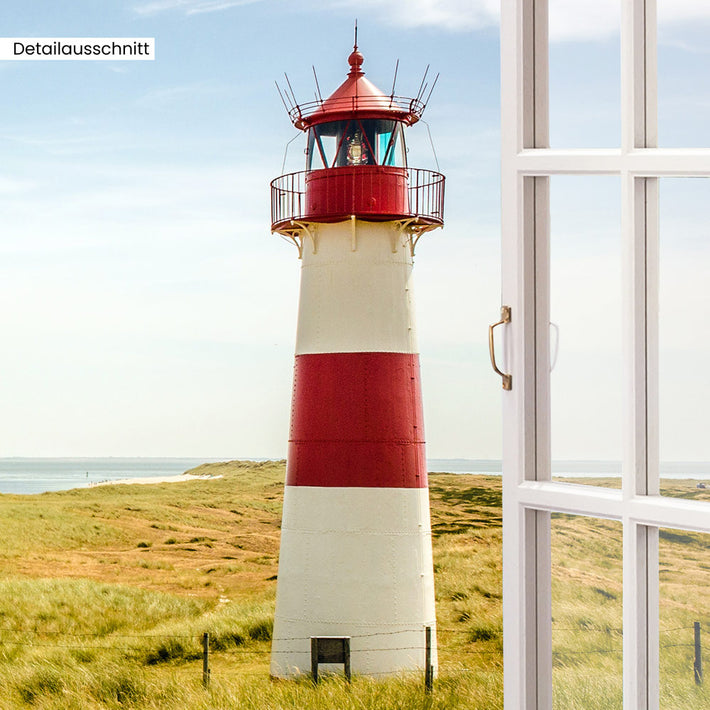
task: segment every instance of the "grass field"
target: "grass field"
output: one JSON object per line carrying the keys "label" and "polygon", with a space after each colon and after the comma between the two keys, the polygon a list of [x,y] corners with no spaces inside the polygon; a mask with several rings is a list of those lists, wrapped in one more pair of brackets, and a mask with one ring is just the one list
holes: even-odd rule
{"label": "grass field", "polygon": [[[248,708],[276,710],[283,708],[502,709],[501,506],[500,478],[472,475],[432,474],[430,481],[437,603],[440,672],[432,696],[423,695],[423,679],[405,677],[376,682],[357,677],[350,688],[334,677],[314,688],[309,681],[272,682],[267,674],[275,588],[284,462],[233,462],[200,466],[198,473],[222,474],[223,478],[172,485],[108,486],[34,496],[0,495],[0,708]],[[620,531],[611,523],[555,515],[553,522],[553,624],[556,708],[620,708],[620,654],[611,652],[621,647]],[[692,671],[692,627],[693,620],[710,623],[698,610],[706,608],[710,555],[704,538],[668,532],[662,539],[662,622],[673,642],[661,654],[668,704],[674,710],[708,707],[708,696],[694,685]],[[209,631],[211,642],[211,690],[202,689],[201,634]]]}

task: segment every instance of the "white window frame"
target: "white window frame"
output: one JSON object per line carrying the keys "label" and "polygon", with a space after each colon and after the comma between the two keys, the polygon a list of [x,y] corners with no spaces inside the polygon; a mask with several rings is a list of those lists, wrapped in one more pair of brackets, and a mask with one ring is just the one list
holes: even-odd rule
{"label": "white window frame", "polygon": [[[511,307],[511,322],[504,326],[507,372],[512,373],[512,389],[503,393],[504,450],[503,457],[503,582],[505,710],[547,710],[552,707],[550,513],[558,512],[613,519],[623,524],[623,682],[624,710],[657,710],[659,706],[659,655],[658,531],[661,527],[710,533],[710,504],[659,496],[658,377],[658,184],[660,177],[710,176],[710,149],[663,149],[657,147],[656,0],[621,0],[621,145],[620,149],[549,149],[547,0],[503,0],[501,4],[502,104],[502,229],[503,251],[502,303]],[[619,175],[621,191],[624,297],[624,445],[621,491],[551,481],[550,466],[549,305],[549,177],[553,175]]]}

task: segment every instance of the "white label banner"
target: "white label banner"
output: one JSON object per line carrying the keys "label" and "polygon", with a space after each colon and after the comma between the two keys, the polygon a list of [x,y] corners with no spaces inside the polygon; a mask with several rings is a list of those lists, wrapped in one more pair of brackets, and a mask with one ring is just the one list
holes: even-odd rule
{"label": "white label banner", "polygon": [[38,38],[0,38],[0,60],[67,60],[142,61],[155,59],[155,38],[86,38]]}

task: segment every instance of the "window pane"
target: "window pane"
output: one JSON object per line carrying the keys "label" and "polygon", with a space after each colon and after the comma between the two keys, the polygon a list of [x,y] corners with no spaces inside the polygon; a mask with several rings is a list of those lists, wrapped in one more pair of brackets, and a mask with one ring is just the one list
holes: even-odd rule
{"label": "window pane", "polygon": [[551,436],[552,476],[556,479],[572,478],[573,482],[620,487],[622,447],[622,312],[620,215],[619,179],[610,177],[557,177],[551,179],[550,246]]}
{"label": "window pane", "polygon": [[375,124],[375,134],[378,147],[377,154],[377,163],[381,165],[401,167],[405,167],[403,146],[404,142],[402,124],[398,122],[380,120],[371,122]]}
{"label": "window pane", "polygon": [[617,522],[553,513],[551,522],[553,706],[553,710],[613,710],[622,708],[622,525]]}
{"label": "window pane", "polygon": [[347,121],[336,121],[315,126],[313,130],[319,147],[326,159],[328,168],[333,166],[338,149],[341,148],[342,159],[344,162],[346,149],[341,145],[343,141],[343,134],[349,122]]}
{"label": "window pane", "polygon": [[375,164],[374,148],[372,144],[375,144],[374,137],[370,126],[365,128],[362,121],[351,121],[347,129],[343,147],[346,152],[345,164],[350,165],[368,165]]}
{"label": "window pane", "polygon": [[659,532],[659,656],[660,710],[694,710],[710,707],[710,677],[702,684],[696,683],[696,633],[700,662],[710,662],[708,651],[710,644],[710,535],[662,528]]}
{"label": "window pane", "polygon": [[315,129],[311,128],[308,134],[307,161],[306,170],[319,169],[328,167],[325,162],[325,157],[321,141],[317,140]]}
{"label": "window pane", "polygon": [[710,390],[710,290],[707,283],[710,270],[710,241],[708,237],[707,206],[710,202],[710,179],[667,178],[660,181],[659,358],[659,433],[661,493],[668,496],[710,499]]}
{"label": "window pane", "polygon": [[708,51],[708,36],[710,32],[710,8],[708,2],[680,3],[676,0],[658,0],[658,119],[659,147],[710,147],[710,134],[707,129],[710,119],[710,103],[707,98],[710,91],[710,55]]}
{"label": "window pane", "polygon": [[365,120],[336,121],[318,125],[309,130],[307,169],[321,169],[325,167],[336,167],[358,165],[384,165],[400,167],[406,167],[404,136],[402,124],[398,121],[369,119]]}
{"label": "window pane", "polygon": [[549,29],[550,37],[549,60],[550,145],[554,148],[572,147],[577,148],[620,146],[620,3],[616,0],[549,0]]}
{"label": "window pane", "polygon": [[387,151],[393,138],[393,133],[390,131],[377,134],[377,160],[378,164],[387,165],[393,165],[394,151]]}

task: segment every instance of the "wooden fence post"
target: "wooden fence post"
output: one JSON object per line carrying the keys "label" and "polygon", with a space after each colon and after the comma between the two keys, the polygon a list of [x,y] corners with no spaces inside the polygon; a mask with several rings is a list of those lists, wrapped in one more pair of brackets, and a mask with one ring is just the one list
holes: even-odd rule
{"label": "wooden fence post", "polygon": [[426,646],[425,659],[425,693],[431,693],[433,688],[433,676],[432,653],[432,630],[430,626],[425,627],[425,642]]}
{"label": "wooden fence post", "polygon": [[701,685],[703,681],[702,659],[701,652],[701,638],[700,634],[701,628],[700,622],[695,621],[694,624],[694,645],[695,649],[694,664],[694,672],[695,682],[697,685]]}
{"label": "wooden fence post", "polygon": [[203,666],[202,681],[204,689],[208,689],[210,684],[209,652],[209,633],[205,632],[202,639],[203,647]]}

